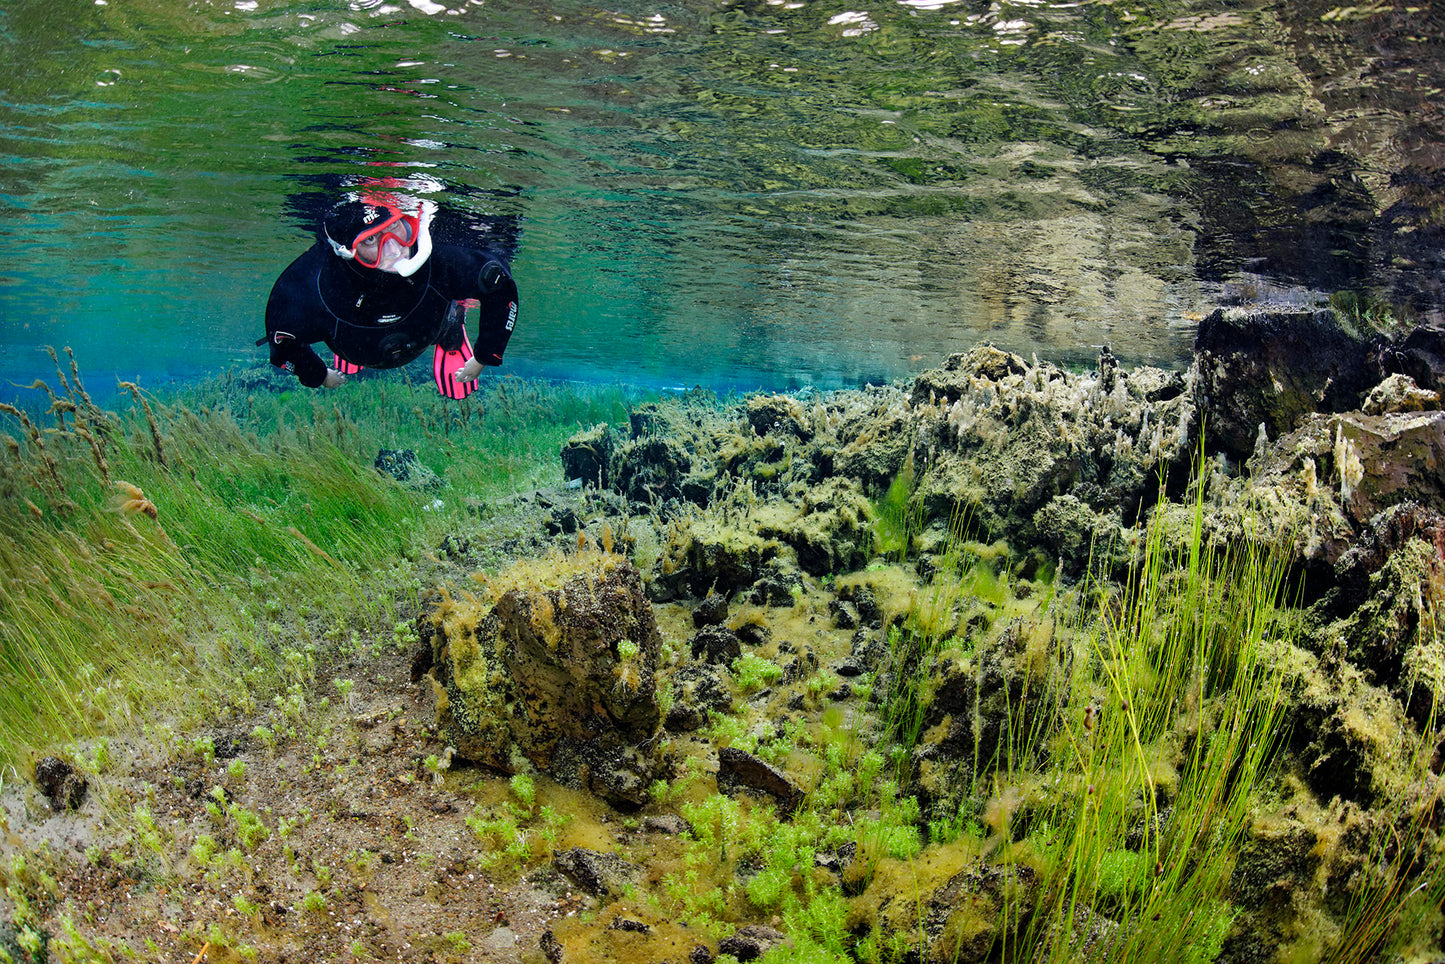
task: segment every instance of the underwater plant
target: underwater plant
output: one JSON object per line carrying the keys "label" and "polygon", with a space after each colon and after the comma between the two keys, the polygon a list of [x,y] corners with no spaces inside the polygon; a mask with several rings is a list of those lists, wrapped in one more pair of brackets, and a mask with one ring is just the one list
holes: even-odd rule
{"label": "underwater plant", "polygon": [[[377,391],[340,391],[321,397],[242,386],[233,373],[179,389],[163,398],[125,382],[116,412],[101,409],[86,390],[72,355],[66,371],[54,352],[58,390],[36,383],[49,407],[40,412],[0,403],[13,428],[0,439],[0,657],[0,764],[18,762],[26,751],[141,722],[141,707],[192,711],[250,704],[256,686],[283,689],[282,651],[314,642],[308,623],[407,622],[416,616],[417,560],[487,500],[539,482],[538,472],[560,474],[550,456],[579,423],[618,417],[631,397],[624,388],[563,388],[508,378],[463,405],[444,407],[412,385],[389,383]],[[441,511],[421,511],[431,501],[372,467],[375,453],[404,443],[446,477],[458,495]],[[270,683],[243,676],[238,667],[279,666]]]}

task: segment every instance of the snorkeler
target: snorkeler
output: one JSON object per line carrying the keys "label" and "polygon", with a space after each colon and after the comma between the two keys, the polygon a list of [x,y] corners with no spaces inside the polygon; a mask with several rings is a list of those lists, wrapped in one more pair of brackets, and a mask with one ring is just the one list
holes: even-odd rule
{"label": "snorkeler", "polygon": [[[289,265],[274,284],[265,310],[266,335],[257,345],[269,343],[271,364],[290,370],[306,387],[336,387],[364,367],[394,368],[414,360],[430,345],[434,347],[434,374],[439,392],[453,399],[470,395],[484,366],[499,366],[517,317],[518,291],[501,256],[491,252],[441,244],[433,247],[430,226],[436,207],[422,200],[414,214],[405,212],[400,201],[390,194],[372,193],[334,205],[323,217],[319,241]],[[480,304],[476,351],[467,337],[464,321],[467,304]],[[334,354],[334,365],[328,366],[310,345],[323,341]]]}

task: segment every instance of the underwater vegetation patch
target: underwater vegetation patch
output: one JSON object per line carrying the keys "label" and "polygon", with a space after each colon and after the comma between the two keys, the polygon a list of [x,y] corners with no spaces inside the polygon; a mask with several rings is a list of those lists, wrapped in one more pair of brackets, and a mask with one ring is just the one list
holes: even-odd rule
{"label": "underwater vegetation patch", "polygon": [[[424,550],[488,500],[538,481],[539,465],[577,425],[626,410],[623,389],[567,390],[502,378],[470,405],[442,408],[404,383],[365,384],[323,396],[275,391],[264,381],[228,375],[160,397],[123,382],[117,411],[102,410],[87,392],[72,354],[65,365],[54,352],[57,386],[34,384],[45,401],[32,409],[0,404],[9,422],[0,474],[0,761],[15,766],[28,748],[61,743],[108,725],[138,722],[160,705],[205,709],[252,704],[260,678],[241,670],[270,664],[287,648],[317,648],[370,621],[387,625],[414,618],[420,582],[413,568]],[[372,467],[376,452],[406,444],[447,478],[444,492],[413,491]]]}

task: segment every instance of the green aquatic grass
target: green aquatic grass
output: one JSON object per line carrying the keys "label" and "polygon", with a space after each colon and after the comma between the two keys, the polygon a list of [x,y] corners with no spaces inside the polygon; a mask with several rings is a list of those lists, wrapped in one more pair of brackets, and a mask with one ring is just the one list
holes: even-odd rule
{"label": "green aquatic grass", "polygon": [[[72,362],[57,366],[56,387],[37,382],[42,408],[0,407],[10,423],[0,477],[0,766],[17,767],[28,753],[154,716],[158,706],[207,712],[253,700],[256,672],[297,647],[316,647],[344,629],[388,627],[413,617],[419,586],[415,563],[447,533],[471,524],[486,501],[521,489],[562,482],[557,447],[581,426],[624,417],[631,398],[625,389],[556,386],[507,378],[491,381],[464,403],[450,403],[402,380],[365,380],[331,392],[247,390],[231,375],[159,398],[123,382],[114,412],[95,405]],[[411,449],[449,484],[435,492],[410,489],[375,470],[371,462],[380,449]]]}
{"label": "green aquatic grass", "polygon": [[874,552],[890,561],[901,563],[906,561],[922,522],[922,502],[915,498],[916,486],[916,471],[912,452],[881,497],[872,504],[873,516]]}
{"label": "green aquatic grass", "polygon": [[[1285,554],[1270,547],[1214,545],[1204,538],[1204,492],[1196,485],[1192,528],[1180,545],[1166,540],[1163,527],[1152,527],[1125,586],[1088,582],[1067,598],[1041,606],[1021,624],[1021,671],[1034,678],[1008,699],[1002,739],[992,757],[971,760],[973,777],[957,819],[930,821],[931,847],[974,840],[981,860],[1034,885],[1007,891],[995,953],[1004,961],[1070,961],[1086,953],[1113,961],[1214,960],[1237,912],[1228,902],[1231,875],[1264,783],[1286,736],[1281,675],[1271,672],[1274,653],[1289,632],[1276,607],[1285,592]],[[892,629],[894,680],[884,706],[897,762],[916,744],[930,694],[932,666],[944,650],[958,646],[941,614],[974,598],[992,602],[999,588],[949,553],[963,544],[961,528],[950,534],[945,560],[900,626]],[[914,941],[902,933],[869,938],[881,961],[903,952]],[[1060,641],[1061,651],[1043,659],[1029,647],[1031,631]],[[934,944],[932,956],[946,960],[951,950]],[[973,659],[966,645],[958,658]]]}
{"label": "green aquatic grass", "polygon": [[[1110,960],[1214,960],[1236,913],[1227,902],[1231,874],[1260,788],[1285,737],[1281,674],[1271,672],[1271,647],[1284,629],[1275,608],[1284,584],[1284,552],[1257,548],[1216,547],[1204,540],[1202,491],[1194,507],[1193,530],[1181,550],[1165,545],[1160,527],[1152,528],[1141,561],[1120,593],[1102,591],[1096,619],[1078,630],[1087,647],[1078,659],[1054,771],[1049,782],[1060,790],[1044,805],[1040,828],[1027,843],[1042,856],[1040,897],[1020,931],[1018,951],[1029,960],[1068,961],[1088,941],[1103,941]],[[1110,934],[1091,933],[1093,913],[1104,914],[1119,926]]]}

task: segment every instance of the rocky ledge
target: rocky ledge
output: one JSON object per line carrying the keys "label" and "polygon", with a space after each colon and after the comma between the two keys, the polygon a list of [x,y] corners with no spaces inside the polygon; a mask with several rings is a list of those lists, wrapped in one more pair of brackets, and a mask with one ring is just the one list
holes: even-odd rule
{"label": "rocky ledge", "polygon": [[[1058,797],[1030,779],[1094,738],[1100,720],[1132,715],[1129,699],[1080,682],[1129,604],[1141,562],[1211,552],[1278,564],[1278,583],[1263,592],[1283,615],[1255,642],[1278,697],[1278,762],[1254,791],[1218,894],[1230,905],[1206,957],[1258,961],[1291,946],[1302,955],[1363,928],[1357,915],[1384,846],[1401,868],[1398,886],[1439,869],[1441,772],[1445,753],[1437,709],[1445,696],[1445,336],[1434,328],[1394,339],[1360,336],[1330,313],[1218,310],[1202,323],[1194,364],[1186,372],[1122,367],[1106,348],[1093,371],[1071,371],[984,345],[950,357],[909,384],[720,401],[704,391],[635,407],[629,425],[595,425],[565,443],[561,455],[569,487],[538,499],[545,535],[530,548],[554,550],[549,575],[500,576],[488,602],[443,602],[426,624],[442,725],[460,755],[511,773],[528,765],[630,811],[667,799],[669,784],[763,802],[775,821],[799,813],[878,819],[912,799],[913,816],[902,821],[925,849],[901,872],[876,853],[863,861],[861,837],[826,853],[816,852],[816,871],[793,870],[791,905],[753,893],[767,851],[703,876],[723,895],[748,893],[705,914],[676,893],[644,913],[634,900],[624,926],[570,926],[546,934],[542,948],[553,962],[621,952],[681,915],[774,934],[770,948],[809,939],[772,930],[771,906],[796,908],[797,894],[834,887],[849,900],[846,926],[856,952],[890,940],[905,960],[987,960],[991,949],[1025,938],[1047,944],[1064,928],[1076,953],[1145,947],[1148,930],[1118,894],[1041,925],[1044,859],[1000,861],[994,851],[1045,838]],[[1229,733],[1220,691],[1203,682],[1150,749],[1148,790],[1121,805],[1135,827],[1121,837],[1118,861],[1160,852],[1154,875],[1168,873],[1158,841],[1177,838],[1193,753]],[[853,756],[859,786],[853,804],[830,797],[831,778],[799,760],[827,758],[828,736],[815,737],[807,754],[782,741],[843,713],[850,733],[897,764],[895,784]],[[1101,628],[1083,631],[1050,602],[1079,591],[1103,599]],[[964,859],[949,831],[963,820],[979,834]]]}

